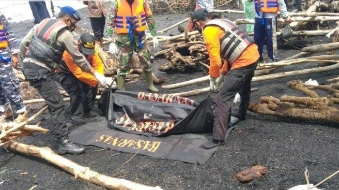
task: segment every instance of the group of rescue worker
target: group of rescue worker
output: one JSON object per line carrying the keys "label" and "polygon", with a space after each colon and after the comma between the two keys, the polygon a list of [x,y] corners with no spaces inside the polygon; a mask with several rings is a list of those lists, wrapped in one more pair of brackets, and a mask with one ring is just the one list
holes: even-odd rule
{"label": "group of rescue worker", "polygon": [[[0,68],[1,82],[0,111],[3,115],[11,104],[15,114],[20,114],[27,111],[20,96],[19,83],[13,72],[10,62],[15,66],[21,61],[25,78],[40,94],[45,100],[55,125],[53,133],[58,140],[58,154],[77,154],[85,152],[85,147],[71,142],[68,137],[70,127],[79,124],[86,114],[90,112],[94,104],[98,83],[109,88],[113,83],[113,79],[103,75],[104,67],[100,59],[95,45],[98,39],[87,33],[81,35],[77,42],[71,33],[76,27],[76,23],[82,19],[79,13],[70,6],[60,7],[60,12],[56,18],[46,18],[34,26],[23,39],[19,46],[5,17],[1,14],[0,44],[6,42],[4,46],[0,47]],[[250,99],[251,81],[258,62],[262,57],[262,48],[259,34],[255,35],[255,40],[228,19],[210,19],[210,12],[205,8],[201,6],[191,14],[191,23],[202,33],[210,59],[210,66],[209,73],[211,90],[218,90],[215,100],[215,111],[213,131],[213,139],[203,144],[202,148],[209,149],[224,144],[226,138],[237,122],[245,119]],[[120,90],[125,90],[125,78],[130,70],[132,56],[136,53],[142,65],[147,87],[152,92],[160,92],[153,84],[152,73],[151,54],[145,40],[145,32],[148,27],[153,38],[153,47],[155,48],[159,45],[154,18],[147,0],[111,0],[106,18],[106,30],[111,42],[109,46],[109,52],[116,55],[119,60],[117,78],[117,85]],[[283,17],[287,23],[289,19],[281,0],[256,0],[259,18],[255,28],[270,30],[268,26],[276,25],[276,15],[278,10],[282,11]],[[70,96],[70,112],[73,123],[66,120],[63,98],[60,94],[56,82],[60,84]],[[231,104],[237,92],[241,95],[241,102],[237,113],[231,113]],[[268,39],[269,32],[262,32]],[[275,59],[275,57],[269,53],[269,57]]]}

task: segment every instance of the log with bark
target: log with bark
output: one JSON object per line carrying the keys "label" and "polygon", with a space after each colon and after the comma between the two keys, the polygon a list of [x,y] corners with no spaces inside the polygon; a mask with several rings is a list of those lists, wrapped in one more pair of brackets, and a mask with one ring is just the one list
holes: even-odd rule
{"label": "log with bark", "polygon": [[[334,83],[329,85],[325,85],[313,86],[304,84],[301,80],[295,80],[291,81],[286,84],[292,89],[303,93],[307,97],[300,97],[296,96],[284,95],[279,98],[277,98],[270,96],[264,96],[260,98],[258,103],[250,103],[249,110],[253,112],[269,115],[272,115],[282,117],[287,117],[297,119],[301,119],[318,121],[322,121],[334,123],[339,123],[339,113],[338,106],[339,102],[338,95],[338,89],[339,83]],[[329,93],[328,95],[323,97],[318,94],[315,90]]]}
{"label": "log with bark", "polygon": [[19,142],[11,141],[6,144],[6,148],[26,155],[31,156],[37,157],[45,160],[57,166],[71,174],[74,175],[75,179],[82,179],[97,185],[104,187],[108,189],[125,190],[159,190],[163,189],[158,186],[155,187],[149,186],[123,179],[115,178],[101,174],[92,170],[88,167],[82,166],[53,152],[50,148],[44,147],[40,148],[32,145],[27,145]]}

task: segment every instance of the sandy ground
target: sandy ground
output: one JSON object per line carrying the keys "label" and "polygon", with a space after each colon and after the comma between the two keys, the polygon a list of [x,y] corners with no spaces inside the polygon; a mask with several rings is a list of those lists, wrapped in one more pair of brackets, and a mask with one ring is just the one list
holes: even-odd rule
{"label": "sandy ground", "polygon": [[[127,153],[110,150],[106,150],[95,147],[88,147],[86,153],[81,155],[66,155],[65,157],[84,166],[89,167],[93,170],[109,176],[126,179],[151,186],[159,186],[165,189],[179,190],[184,189],[256,189],[260,190],[277,189],[287,189],[293,186],[306,183],[304,175],[305,167],[310,171],[310,183],[316,184],[339,169],[338,156],[339,158],[338,143],[339,131],[337,125],[303,120],[282,119],[249,112],[247,119],[237,125],[230,135],[225,146],[220,147],[205,165],[196,165],[177,161],[155,158]],[[0,148],[0,189],[29,189],[36,185],[36,189],[51,189],[55,190],[66,189],[106,189],[85,181],[77,179],[73,176],[50,163],[41,159],[27,156]],[[252,101],[257,102],[258,98],[265,95],[270,95],[276,97],[286,94],[293,95],[301,95],[289,89],[286,85],[289,80],[300,79],[305,81],[311,78],[321,83],[330,78],[338,77],[338,70],[324,73],[292,77],[261,82],[254,82],[253,87],[259,89],[252,93]],[[268,167],[268,173],[260,179],[244,184],[237,181],[234,176],[240,171],[257,164]],[[196,78],[207,75],[207,71],[198,72],[189,74],[168,74],[161,72],[157,69],[165,60],[155,60],[154,71],[159,78],[166,77],[170,84]],[[36,134],[19,140],[24,143],[54,148],[56,144],[51,134],[44,135]],[[155,16],[160,30],[186,18],[187,14],[166,14]],[[23,37],[32,26],[32,22],[25,22],[12,25],[19,39]],[[339,176],[337,175],[320,185],[319,188],[332,189],[338,189]],[[162,93],[174,93],[208,86],[208,82],[192,86],[170,90],[160,89]],[[146,83],[141,80],[127,85],[127,90],[146,91]],[[299,50],[279,50],[281,59],[285,58],[297,53]],[[49,117],[46,113],[42,119],[42,127],[51,128]],[[308,38],[307,40],[314,43],[324,43],[330,40],[323,38]],[[84,18],[80,23],[84,28],[90,28],[88,18]],[[191,97],[200,101],[208,94]],[[176,28],[170,31],[164,35],[178,34]],[[226,15],[235,18],[243,18],[239,15]],[[282,68],[276,72],[281,72],[289,69]],[[82,9],[82,15],[86,15],[86,11]]]}

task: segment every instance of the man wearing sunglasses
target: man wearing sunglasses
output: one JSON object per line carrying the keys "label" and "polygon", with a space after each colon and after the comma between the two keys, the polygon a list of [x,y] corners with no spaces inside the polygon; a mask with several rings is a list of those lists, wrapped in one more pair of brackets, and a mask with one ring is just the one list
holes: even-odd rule
{"label": "man wearing sunglasses", "polygon": [[71,7],[68,6],[60,8],[60,12],[57,19],[47,18],[43,20],[32,28],[24,38],[21,43],[20,50],[20,57],[23,63],[23,72],[27,81],[34,87],[37,89],[48,105],[49,111],[53,119],[55,127],[53,133],[58,140],[59,143],[58,154],[76,154],[83,153],[85,149],[83,146],[73,144],[68,138],[69,128],[72,124],[66,122],[64,104],[63,98],[60,94],[56,84],[55,77],[56,71],[60,71],[60,63],[62,59],[63,52],[65,51],[69,52],[76,64],[85,72],[91,73],[99,82],[105,86],[109,86],[113,80],[105,77],[104,75],[94,70],[84,55],[79,51],[78,46],[71,33],[75,28],[77,22],[81,19],[79,13]]}

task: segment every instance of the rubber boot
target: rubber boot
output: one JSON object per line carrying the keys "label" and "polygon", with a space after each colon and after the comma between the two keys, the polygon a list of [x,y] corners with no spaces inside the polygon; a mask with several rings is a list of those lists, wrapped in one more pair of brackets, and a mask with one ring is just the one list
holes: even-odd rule
{"label": "rubber boot", "polygon": [[117,78],[117,85],[119,90],[125,91],[125,77],[127,76],[123,75],[119,75]]}
{"label": "rubber boot", "polygon": [[155,87],[153,83],[152,72],[144,72],[145,76],[145,79],[149,90],[153,92],[159,92],[159,90]]}
{"label": "rubber boot", "polygon": [[72,142],[66,137],[63,137],[57,140],[59,140],[59,144],[58,151],[57,149],[58,154],[80,154],[85,152],[85,147],[81,145],[77,145]]}

